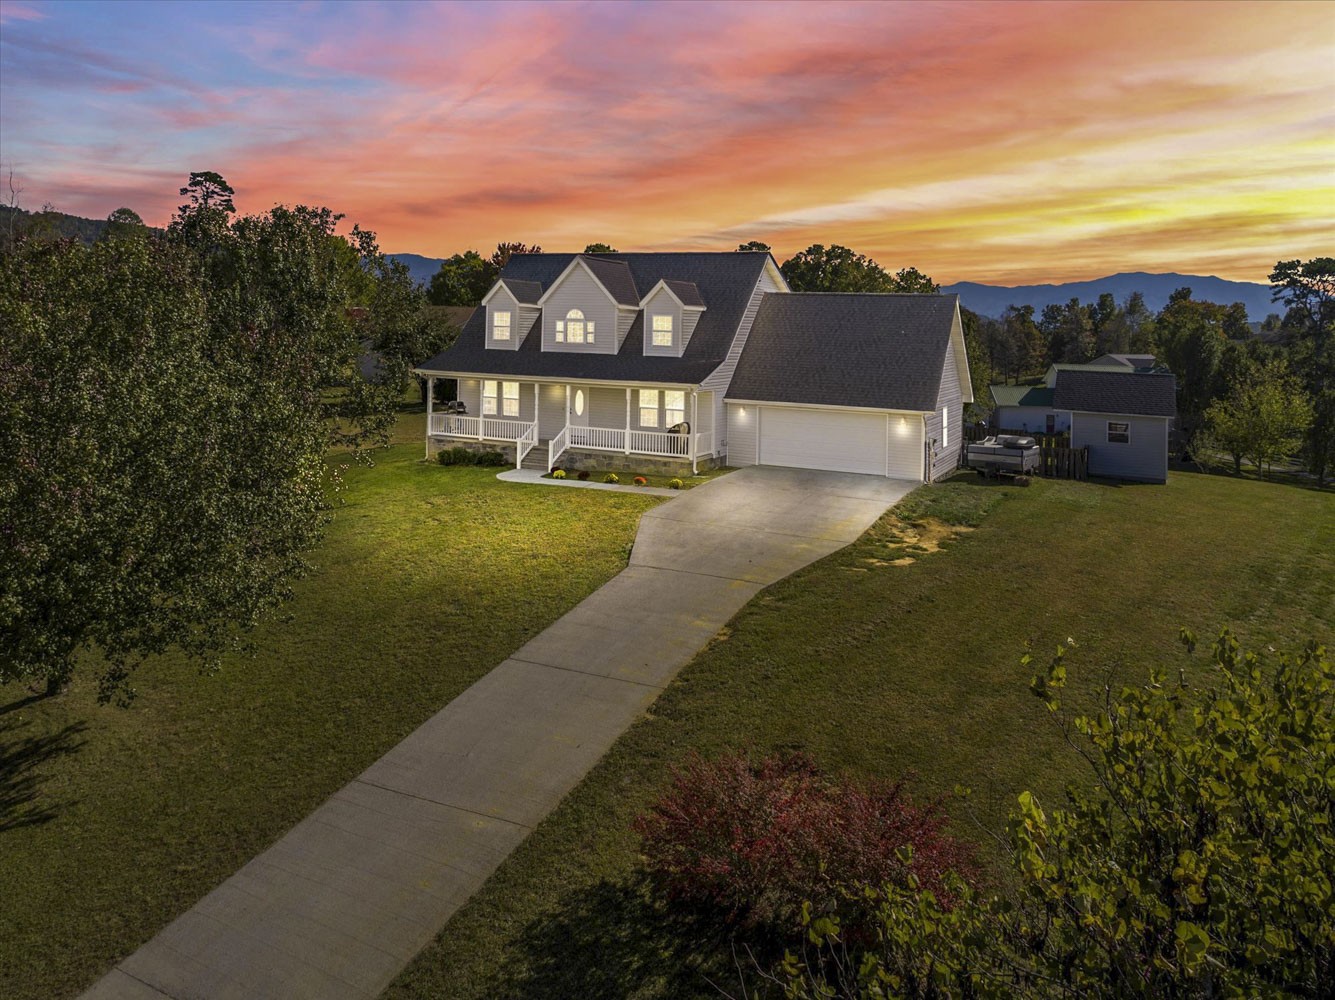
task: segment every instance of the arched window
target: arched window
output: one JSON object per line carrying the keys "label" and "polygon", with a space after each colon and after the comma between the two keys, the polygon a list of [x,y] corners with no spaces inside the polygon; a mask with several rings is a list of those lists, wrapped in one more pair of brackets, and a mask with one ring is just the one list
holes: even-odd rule
{"label": "arched window", "polygon": [[555,338],[557,342],[581,343],[592,343],[594,339],[594,323],[591,319],[586,321],[583,312],[578,309],[570,309],[564,320],[557,320],[555,326]]}

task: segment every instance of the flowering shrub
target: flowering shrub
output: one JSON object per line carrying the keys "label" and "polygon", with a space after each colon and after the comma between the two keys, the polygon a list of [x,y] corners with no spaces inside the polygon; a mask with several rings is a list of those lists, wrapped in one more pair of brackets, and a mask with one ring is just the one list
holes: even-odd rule
{"label": "flowering shrub", "polygon": [[673,478],[668,483],[668,488],[675,490],[680,490],[683,486],[683,481],[678,478]]}
{"label": "flowering shrub", "polygon": [[[921,886],[945,896],[947,872],[973,875],[972,850],[943,831],[945,820],[939,800],[920,806],[911,801],[903,781],[860,784],[824,775],[809,757],[799,754],[752,759],[744,754],[730,754],[712,762],[693,754],[674,773],[670,788],[635,823],[650,876],[670,900],[720,908],[732,919],[748,923],[794,922],[806,901],[818,912],[848,909],[852,889],[863,885],[906,884],[910,872]],[[856,914],[847,924],[860,925]]]}
{"label": "flowering shrub", "polygon": [[633,481],[634,485],[643,487],[647,485],[647,479],[642,476],[636,476]]}
{"label": "flowering shrub", "polygon": [[583,470],[577,474],[577,478],[581,481],[586,481],[590,478],[590,474],[587,470]]}
{"label": "flowering shrub", "polygon": [[566,472],[562,469],[554,469],[552,473],[552,478],[560,480],[564,480],[567,476]]}
{"label": "flowering shrub", "polygon": [[603,483],[615,484],[619,483],[619,478],[615,472],[609,472],[604,476]]}

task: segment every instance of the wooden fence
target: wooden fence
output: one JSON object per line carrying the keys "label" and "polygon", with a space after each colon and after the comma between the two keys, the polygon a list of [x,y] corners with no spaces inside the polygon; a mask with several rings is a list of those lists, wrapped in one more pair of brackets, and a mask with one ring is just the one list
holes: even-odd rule
{"label": "wooden fence", "polygon": [[[1088,479],[1089,447],[1071,448],[1069,433],[1046,434],[1017,430],[994,429],[989,431],[982,424],[970,424],[965,427],[965,443],[972,443],[992,435],[1009,434],[1034,438],[1041,452],[1038,474],[1045,477],[1083,480]],[[966,449],[960,449],[960,461],[962,466],[967,464]]]}

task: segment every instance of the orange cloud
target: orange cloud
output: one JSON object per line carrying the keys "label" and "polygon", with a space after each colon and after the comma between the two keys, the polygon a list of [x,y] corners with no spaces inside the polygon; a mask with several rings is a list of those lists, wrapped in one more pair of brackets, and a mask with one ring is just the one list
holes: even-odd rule
{"label": "orange cloud", "polygon": [[97,172],[77,163],[70,145],[48,144],[42,179],[61,208],[113,207],[105,188],[163,222],[176,200],[173,188],[135,188],[166,173],[218,168],[237,186],[242,209],[261,210],[276,202],[326,203],[379,232],[387,249],[441,255],[513,238],[567,250],[601,239],[625,249],[724,248],[758,237],[785,255],[814,242],[848,244],[894,267],[913,264],[941,280],[1060,281],[1124,270],[1182,270],[1261,281],[1277,258],[1329,253],[1335,237],[1335,15],[1323,4],[902,4],[755,4],[402,6],[339,8],[335,17],[267,21],[243,31],[252,77],[156,105],[127,92],[124,105],[172,130],[172,157],[100,157]]}

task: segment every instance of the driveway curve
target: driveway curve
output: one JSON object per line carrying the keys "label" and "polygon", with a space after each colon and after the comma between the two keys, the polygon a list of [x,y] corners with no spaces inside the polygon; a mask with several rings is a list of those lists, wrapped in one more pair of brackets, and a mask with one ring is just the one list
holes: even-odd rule
{"label": "driveway curve", "polygon": [[140,1000],[215,998],[369,998],[377,996],[536,825],[559,803],[692,657],[762,588],[853,541],[918,483],[859,475],[753,467],[711,481],[643,514],[627,568],[478,681],[280,839],[112,970],[83,996]]}

